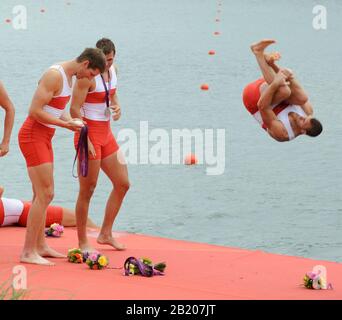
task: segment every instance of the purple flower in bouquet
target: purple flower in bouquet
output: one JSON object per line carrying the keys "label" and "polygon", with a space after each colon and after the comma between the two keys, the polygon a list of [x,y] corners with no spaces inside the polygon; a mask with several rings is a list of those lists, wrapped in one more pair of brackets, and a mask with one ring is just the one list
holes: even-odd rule
{"label": "purple flower in bouquet", "polygon": [[45,229],[45,234],[48,236],[56,237],[60,237],[63,233],[64,231],[64,227],[56,223],[55,223],[50,226],[50,227]]}
{"label": "purple flower in bouquet", "polygon": [[57,225],[55,229],[55,231],[57,231],[59,233],[63,233],[64,231],[64,227],[60,225]]}
{"label": "purple flower in bouquet", "polygon": [[99,253],[98,252],[94,252],[89,255],[89,259],[93,262],[96,262],[98,258]]}
{"label": "purple flower in bouquet", "polygon": [[89,257],[89,252],[83,252],[83,261],[85,262]]}
{"label": "purple flower in bouquet", "polygon": [[317,273],[312,272],[308,272],[307,275],[311,280],[317,280],[315,279],[319,278],[319,274]]}

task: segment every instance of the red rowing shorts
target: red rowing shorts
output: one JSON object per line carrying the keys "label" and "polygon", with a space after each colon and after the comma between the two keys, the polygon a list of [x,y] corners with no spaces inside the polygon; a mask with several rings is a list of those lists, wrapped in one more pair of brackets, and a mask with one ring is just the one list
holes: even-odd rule
{"label": "red rowing shorts", "polygon": [[[88,128],[88,134],[91,141],[94,147],[96,154],[96,158],[89,154],[89,160],[101,160],[118,151],[119,150],[119,146],[112,132],[110,125],[110,121],[96,121],[84,118],[84,121],[86,121]],[[76,132],[74,136],[74,144],[76,150],[80,133]]]}
{"label": "red rowing shorts", "polygon": [[40,165],[46,163],[53,163],[53,152],[52,145],[51,141],[55,133],[55,129],[47,127],[32,118],[28,117],[25,121],[20,130],[18,136],[19,146],[22,153],[26,161],[27,167],[32,167]]}
{"label": "red rowing shorts", "polygon": [[266,81],[262,78],[259,79],[251,83],[246,86],[243,92],[243,102],[247,110],[252,114],[254,114],[259,111],[257,104],[261,96],[260,89],[261,85]]}

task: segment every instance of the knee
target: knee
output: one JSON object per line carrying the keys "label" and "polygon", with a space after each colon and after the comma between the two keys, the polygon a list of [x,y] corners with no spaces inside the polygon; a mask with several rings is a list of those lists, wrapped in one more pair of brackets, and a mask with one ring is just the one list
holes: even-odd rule
{"label": "knee", "polygon": [[34,200],[36,199],[43,203],[45,205],[47,205],[51,203],[54,197],[54,191],[53,187],[46,187],[43,192],[39,194],[37,193],[34,198]]}
{"label": "knee", "polygon": [[47,190],[45,196],[48,203],[51,203],[53,201],[54,195],[54,191],[52,188],[51,190]]}
{"label": "knee", "polygon": [[305,95],[301,96],[296,99],[296,104],[301,105],[299,106],[305,105],[308,101],[308,97]]}
{"label": "knee", "polygon": [[121,194],[125,195],[128,191],[130,188],[130,183],[127,179],[127,181],[121,181],[115,184],[114,186],[115,190],[116,190]]}
{"label": "knee", "polygon": [[285,86],[283,86],[279,88],[279,94],[282,100],[288,100],[286,99],[290,98],[292,92],[291,91],[290,87],[287,85]]}
{"label": "knee", "polygon": [[96,182],[93,182],[81,188],[81,190],[80,195],[85,199],[90,199],[94,193],[94,192],[96,188]]}

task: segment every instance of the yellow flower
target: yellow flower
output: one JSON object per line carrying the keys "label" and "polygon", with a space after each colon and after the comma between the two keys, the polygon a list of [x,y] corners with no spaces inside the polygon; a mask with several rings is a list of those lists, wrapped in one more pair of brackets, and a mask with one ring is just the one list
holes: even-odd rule
{"label": "yellow flower", "polygon": [[100,266],[105,267],[108,263],[107,258],[104,256],[100,256],[99,260],[98,258],[98,264],[99,262]]}
{"label": "yellow flower", "polygon": [[320,283],[321,289],[326,290],[327,288],[327,282],[325,277],[321,276],[320,279]]}

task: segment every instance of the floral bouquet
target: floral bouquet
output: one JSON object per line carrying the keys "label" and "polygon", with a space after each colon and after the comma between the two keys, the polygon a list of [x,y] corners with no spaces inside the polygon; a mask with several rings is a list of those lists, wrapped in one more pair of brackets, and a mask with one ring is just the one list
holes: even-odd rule
{"label": "floral bouquet", "polygon": [[59,223],[53,223],[55,224],[51,224],[50,227],[45,229],[45,232],[46,236],[53,237],[61,237],[64,231],[64,227],[63,226],[58,224]]}
{"label": "floral bouquet", "polygon": [[77,249],[76,248],[72,249],[69,249],[67,257],[69,262],[74,263],[82,263],[83,261],[83,257],[81,249]]}
{"label": "floral bouquet", "polygon": [[306,273],[303,280],[304,282],[304,286],[309,289],[313,289],[317,290],[321,289],[324,290],[328,289],[332,289],[332,285],[331,284],[327,284],[327,279],[325,274],[326,273],[321,271],[325,269],[320,269],[318,267],[316,271],[315,269],[311,272]]}
{"label": "floral bouquet", "polygon": [[102,255],[98,252],[90,252],[92,253],[85,252],[83,255],[83,261],[93,270],[100,270],[107,267],[109,263],[107,257],[103,255]]}
{"label": "floral bouquet", "polygon": [[137,259],[133,257],[129,257],[125,262],[124,264],[125,274],[126,276],[135,275],[140,275],[148,277],[152,277],[154,275],[164,275],[164,271],[167,265],[163,262],[153,265],[153,264],[151,260],[147,258],[143,258]]}

